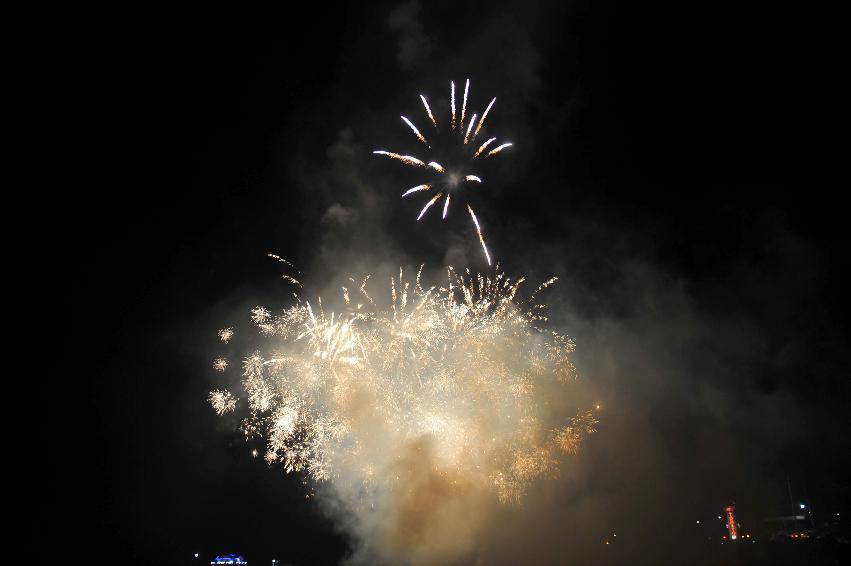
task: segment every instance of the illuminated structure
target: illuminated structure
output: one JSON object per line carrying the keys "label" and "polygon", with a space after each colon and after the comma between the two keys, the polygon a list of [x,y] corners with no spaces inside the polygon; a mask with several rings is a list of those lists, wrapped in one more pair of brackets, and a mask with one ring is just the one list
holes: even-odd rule
{"label": "illuminated structure", "polygon": [[240,555],[235,554],[218,555],[210,564],[215,565],[247,565],[248,563],[244,557]]}
{"label": "illuminated structure", "polygon": [[735,503],[731,503],[724,509],[726,516],[726,525],[729,535],[731,541],[734,541],[738,539],[738,533],[735,520],[734,513]]}

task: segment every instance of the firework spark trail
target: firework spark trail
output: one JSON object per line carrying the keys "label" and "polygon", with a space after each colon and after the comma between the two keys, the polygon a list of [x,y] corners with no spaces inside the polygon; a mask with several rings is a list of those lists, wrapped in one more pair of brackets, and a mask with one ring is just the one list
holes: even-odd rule
{"label": "firework spark trail", "polygon": [[476,129],[473,136],[473,140],[477,136],[483,125],[488,113],[495,102],[497,97],[494,97],[489,104],[486,109],[482,116]]}
{"label": "firework spark trail", "polygon": [[475,122],[477,115],[474,113],[469,124],[464,138],[464,142],[462,142],[466,145],[467,144],[469,140],[470,132]]}
{"label": "firework spark trail", "polygon": [[504,143],[495,148],[488,153],[486,157],[492,156],[493,155],[499,152],[503,149],[504,149],[513,145],[512,143]]}
{"label": "firework spark trail", "polygon": [[[457,122],[455,98],[455,82],[450,80],[450,120],[452,135],[447,136],[453,145],[440,149],[443,156],[448,151],[449,162],[445,162],[449,169],[434,161],[426,163],[415,157],[386,151],[375,151],[376,154],[385,155],[411,166],[428,168],[443,176],[404,192],[401,196],[406,197],[412,193],[424,191],[427,183],[429,189],[435,187],[442,189],[441,195],[446,195],[442,217],[446,218],[451,194],[461,190],[458,180],[462,179],[481,183],[481,177],[466,173],[463,169],[470,166],[497,138],[492,137],[479,146],[474,152],[468,145],[483,127],[485,120],[496,101],[496,96],[491,100],[478,122],[476,112],[471,115],[465,131],[464,126],[467,120],[466,111],[469,94],[470,80],[466,78],[460,118]],[[408,118],[401,116],[420,141],[432,149],[432,146]],[[420,98],[436,130],[437,124],[425,96],[420,94]],[[511,146],[511,143],[503,143],[487,153],[484,158],[488,158]],[[481,232],[477,227],[479,237],[487,262],[491,265],[491,260]],[[436,201],[432,198],[421,211],[417,219],[421,219],[425,213]],[[467,165],[458,165],[465,160]],[[470,216],[475,219],[475,214]]]}
{"label": "firework spark trail", "polygon": [[420,95],[420,99],[421,99],[426,111],[428,116],[433,124],[434,128],[437,129],[437,124],[426,99],[423,95]]}
{"label": "firework spark trail", "polygon": [[497,139],[495,137],[489,139],[482,144],[475,153],[474,152],[473,159],[474,159],[479,156],[484,149],[490,144]]}
{"label": "firework spark trail", "polygon": [[408,165],[419,167],[424,167],[425,163],[418,159],[412,156],[404,155],[399,154],[382,150],[373,151],[374,154],[387,156],[394,160],[398,160]]}
{"label": "firework spark trail", "polygon": [[300,273],[298,271],[292,263],[284,258],[278,255],[269,253],[267,256],[276,260],[277,261],[282,263],[286,265],[294,270],[298,273]]}
{"label": "firework spark trail", "polygon": [[292,277],[286,274],[282,274],[281,277],[282,278],[291,283],[299,287],[302,287],[302,285],[299,281]]}
{"label": "firework spark trail", "polygon": [[465,116],[467,103],[468,92],[470,84],[469,78],[467,79],[465,85],[463,100],[460,127],[463,130]]}
{"label": "firework spark trail", "polygon": [[443,194],[442,192],[439,192],[424,206],[416,220],[419,221],[430,207],[438,200],[440,199]]}
{"label": "firework spark trail", "polygon": [[[517,298],[523,278],[513,281],[497,268],[493,276],[459,274],[449,267],[447,286],[422,287],[419,272],[412,286],[401,274],[392,278],[390,307],[378,307],[366,291],[366,277],[357,292],[369,303],[355,305],[344,286],[345,309],[340,314],[301,300],[275,315],[261,306],[252,310],[252,319],[263,340],[269,340],[269,354],[256,350],[243,358],[242,383],[248,407],[240,428],[247,438],[265,437],[267,463],[280,463],[286,472],[304,472],[316,482],[329,481],[353,498],[345,503],[359,508],[380,490],[385,494],[411,491],[404,465],[405,454],[426,442],[432,452],[426,467],[442,477],[450,477],[494,492],[502,502],[518,502],[532,481],[558,475],[559,454],[575,454],[597,421],[594,411],[579,411],[574,417],[547,424],[552,388],[565,388],[577,378],[570,358],[575,346],[567,336],[538,328],[539,306]],[[211,390],[208,400],[219,415],[235,411],[239,401],[230,391]]]}
{"label": "firework spark trail", "polygon": [[429,145],[426,139],[419,131],[415,126],[408,118],[404,116],[399,117],[411,128],[418,140],[424,144]]}
{"label": "firework spark trail", "polygon": [[477,233],[485,255],[487,260],[488,265],[491,265],[491,261],[482,233],[481,229],[475,214],[471,206],[468,203],[467,207],[474,223]]}
{"label": "firework spark trail", "polygon": [[405,192],[404,192],[402,196],[405,197],[415,192],[430,190],[431,186],[430,184],[421,184],[410,189]]}
{"label": "firework spark trail", "polygon": [[454,81],[451,81],[451,96],[450,100],[451,106],[451,129],[454,130],[455,128],[456,111],[455,106],[455,88]]}

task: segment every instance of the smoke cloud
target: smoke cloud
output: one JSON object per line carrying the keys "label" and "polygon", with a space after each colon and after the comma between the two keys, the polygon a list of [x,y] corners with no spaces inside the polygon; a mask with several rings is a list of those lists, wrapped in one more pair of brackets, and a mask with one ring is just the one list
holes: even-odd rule
{"label": "smoke cloud", "polygon": [[387,21],[388,27],[399,32],[399,46],[397,54],[397,59],[401,66],[406,68],[411,66],[418,59],[425,55],[429,46],[428,38],[423,31],[418,17],[421,7],[418,1],[412,0],[404,4],[400,4],[391,11]]}
{"label": "smoke cloud", "polygon": [[[695,278],[665,260],[665,243],[652,230],[590,201],[572,207],[510,202],[535,199],[534,186],[552,182],[557,167],[535,157],[569,122],[582,94],[549,92],[541,76],[542,63],[551,58],[556,31],[546,13],[494,14],[483,20],[476,34],[446,47],[437,33],[428,38],[429,20],[415,1],[396,7],[386,24],[399,33],[397,60],[405,73],[415,62],[424,77],[401,76],[391,91],[377,87],[387,82],[363,71],[378,48],[367,38],[353,48],[357,76],[343,72],[337,90],[308,110],[305,121],[327,118],[324,142],[317,138],[293,158],[293,177],[313,201],[301,215],[319,220],[306,232],[303,268],[306,285],[325,297],[336,295],[350,274],[375,274],[375,281],[388,281],[400,265],[409,270],[425,262],[424,278],[436,281],[447,265],[483,270],[475,236],[463,223],[414,223],[415,206],[399,199],[399,192],[417,182],[369,153],[387,145],[404,149],[408,135],[397,114],[417,112],[419,91],[433,95],[435,113],[446,110],[448,81],[472,77],[473,105],[483,106],[491,89],[499,98],[491,118],[510,133],[516,151],[495,169],[480,216],[496,257],[511,277],[526,275],[535,283],[557,274],[561,281],[547,296],[551,318],[546,328],[575,337],[579,380],[570,397],[550,396],[552,405],[601,402],[599,430],[576,457],[560,456],[558,477],[537,478],[518,503],[502,503],[490,488],[442,468],[439,442],[425,435],[408,442],[393,438],[365,409],[376,403],[367,390],[351,406],[361,438],[369,438],[383,472],[404,477],[405,490],[365,493],[356,475],[317,486],[317,502],[351,540],[350,564],[543,564],[566,562],[581,564],[674,562],[707,538],[694,528],[696,512],[708,518],[732,498],[744,503],[741,521],[759,524],[761,518],[746,511],[773,507],[784,472],[773,470],[788,443],[802,440],[802,423],[831,418],[800,407],[799,389],[782,387],[809,370],[805,365],[822,317],[802,314],[821,292],[826,269],[814,247],[775,215],[731,219],[750,244],[728,260],[732,268],[709,278]],[[568,238],[554,239],[521,216],[531,206],[549,207],[537,220],[567,227]],[[506,23],[517,17],[533,32],[504,35]],[[742,306],[718,315],[717,303]],[[565,185],[565,191],[588,192],[590,187]],[[753,374],[774,376],[754,381]]]}

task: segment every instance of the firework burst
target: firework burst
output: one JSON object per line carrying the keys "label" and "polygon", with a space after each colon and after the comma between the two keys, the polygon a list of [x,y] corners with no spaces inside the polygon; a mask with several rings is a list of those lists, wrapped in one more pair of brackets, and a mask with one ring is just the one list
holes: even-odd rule
{"label": "firework burst", "polygon": [[[428,148],[436,159],[427,162],[416,157],[377,149],[374,154],[386,156],[412,167],[425,167],[435,172],[438,176],[431,182],[422,184],[404,191],[401,197],[406,197],[416,192],[437,190],[437,194],[429,199],[417,218],[418,222],[430,207],[445,196],[442,218],[446,218],[449,211],[451,197],[459,193],[463,195],[471,187],[470,182],[483,183],[479,176],[467,173],[478,159],[486,159],[511,146],[511,143],[504,143],[485,153],[485,149],[497,139],[494,137],[489,139],[476,148],[475,142],[496,99],[492,99],[477,122],[478,114],[474,113],[465,126],[470,82],[468,78],[465,83],[460,118],[456,115],[455,94],[455,82],[450,82],[450,119],[443,129],[435,118],[425,96],[420,96],[426,115],[431,123],[433,131],[428,137],[422,134],[410,118],[404,116],[400,117],[413,133],[417,140]],[[480,226],[471,205],[468,201],[464,201],[474,224],[487,262],[491,266],[491,261]]]}
{"label": "firework burst", "polygon": [[232,327],[227,327],[219,330],[218,334],[219,338],[223,343],[227,344],[232,338],[234,333]]}
{"label": "firework burst", "polygon": [[[312,480],[355,483],[366,500],[378,490],[405,490],[405,449],[426,442],[431,447],[433,472],[492,490],[502,502],[518,501],[532,480],[558,475],[560,454],[574,454],[598,421],[593,411],[582,411],[551,425],[550,395],[569,386],[577,376],[571,357],[575,343],[565,335],[543,330],[545,305],[533,303],[538,291],[555,282],[555,277],[542,285],[525,301],[518,297],[524,278],[514,281],[497,268],[492,277],[448,270],[445,285],[425,288],[421,283],[421,269],[411,281],[401,271],[389,281],[389,299],[383,307],[367,292],[367,278],[343,288],[339,311],[327,311],[320,299],[312,303],[296,296],[296,303],[277,314],[261,306],[252,310],[252,321],[266,345],[243,358],[241,383],[248,409],[241,426],[247,438],[264,437],[267,463],[281,463],[286,472],[302,472]],[[237,396],[217,389],[208,398],[218,414],[236,410]]]}

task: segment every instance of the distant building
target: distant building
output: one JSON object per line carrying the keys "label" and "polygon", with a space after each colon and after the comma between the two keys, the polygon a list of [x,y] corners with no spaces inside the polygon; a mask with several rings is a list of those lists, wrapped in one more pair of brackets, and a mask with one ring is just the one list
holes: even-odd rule
{"label": "distant building", "polygon": [[810,529],[811,525],[807,523],[807,516],[802,514],[795,514],[797,515],[773,516],[764,518],[772,532],[771,539],[776,540],[780,539],[787,540],[791,540],[804,539],[810,537]]}
{"label": "distant building", "polygon": [[734,512],[735,504],[731,503],[730,505],[726,506],[724,510],[726,515],[726,525],[731,542],[738,539],[738,533],[737,526],[735,521]]}
{"label": "distant building", "polygon": [[248,563],[244,557],[240,555],[236,554],[218,555],[211,563],[213,565],[247,565]]}

